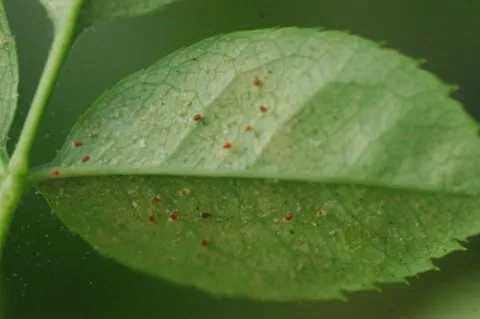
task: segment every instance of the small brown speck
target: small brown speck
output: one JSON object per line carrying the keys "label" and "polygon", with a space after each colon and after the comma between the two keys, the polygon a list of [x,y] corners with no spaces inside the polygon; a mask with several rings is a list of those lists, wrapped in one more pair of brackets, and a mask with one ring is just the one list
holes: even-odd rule
{"label": "small brown speck", "polygon": [[293,219],[293,215],[290,211],[285,217],[285,220],[288,221],[292,220]]}
{"label": "small brown speck", "polygon": [[233,144],[230,142],[226,142],[225,144],[224,142],[223,148],[225,149],[229,149],[233,148]]}
{"label": "small brown speck", "polygon": [[173,211],[170,215],[170,219],[173,221],[175,221],[178,217],[178,213],[177,211]]}
{"label": "small brown speck", "polygon": [[202,212],[201,215],[202,218],[207,218],[211,217],[211,213],[207,212]]}
{"label": "small brown speck", "polygon": [[208,246],[210,243],[211,242],[205,239],[202,239],[202,246]]}
{"label": "small brown speck", "polygon": [[199,114],[195,114],[193,118],[193,120],[198,122],[201,121],[202,121],[202,116]]}
{"label": "small brown speck", "polygon": [[81,140],[74,140],[72,143],[72,147],[79,147],[83,146],[83,141]]}
{"label": "small brown speck", "polygon": [[255,78],[253,84],[255,87],[260,87],[262,85],[262,81],[256,77]]}
{"label": "small brown speck", "polygon": [[260,112],[264,113],[267,112],[267,109],[265,105],[263,104],[262,103],[259,107]]}
{"label": "small brown speck", "polygon": [[86,155],[83,156],[81,160],[82,162],[86,162],[90,160],[90,156],[86,154]]}
{"label": "small brown speck", "polygon": [[317,210],[317,216],[323,218],[327,216],[327,215],[326,211],[322,208],[321,208]]}
{"label": "small brown speck", "polygon": [[61,174],[59,170],[53,170],[51,174],[53,175],[51,176],[57,177],[61,175],[59,174]]}
{"label": "small brown speck", "polygon": [[152,215],[154,214],[150,215],[148,219],[149,219],[150,222],[154,223],[158,220],[157,219],[156,215]]}
{"label": "small brown speck", "polygon": [[249,124],[245,126],[244,130],[245,132],[249,132],[253,130],[253,126]]}
{"label": "small brown speck", "polygon": [[151,200],[153,204],[154,203],[159,203],[160,201],[160,197],[156,195],[154,195]]}

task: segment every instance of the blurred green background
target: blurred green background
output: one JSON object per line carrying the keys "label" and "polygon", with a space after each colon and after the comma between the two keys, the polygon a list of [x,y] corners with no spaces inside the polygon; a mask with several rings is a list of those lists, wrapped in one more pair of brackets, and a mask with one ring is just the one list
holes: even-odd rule
{"label": "blurred green background", "polygon": [[[78,116],[103,92],[125,76],[146,66],[172,51],[214,34],[261,27],[295,25],[345,30],[378,41],[385,40],[389,46],[414,57],[427,59],[426,68],[434,72],[447,82],[461,85],[455,97],[464,103],[468,111],[480,119],[480,95],[476,90],[480,73],[480,0],[417,1],[413,0],[296,0],[206,0],[202,1],[184,0],[154,15],[100,24],[82,34],[74,46],[63,69],[38,135],[33,152],[32,165],[39,165],[52,159]],[[430,272],[411,279],[411,285],[382,285],[383,293],[373,292],[349,293],[349,303],[336,301],[330,302],[277,303],[213,297],[193,288],[177,286],[130,270],[97,254],[81,239],[70,233],[51,212],[41,196],[31,191],[24,198],[17,212],[8,241],[4,265],[6,282],[9,290],[9,318],[217,318],[283,319],[338,318],[460,318],[480,318],[480,237],[475,237],[466,245],[470,251],[455,253],[434,262],[441,268],[441,272]],[[4,0],[18,48],[21,74],[19,112],[13,127],[10,151],[14,145],[45,60],[53,32],[45,12],[36,0]]]}

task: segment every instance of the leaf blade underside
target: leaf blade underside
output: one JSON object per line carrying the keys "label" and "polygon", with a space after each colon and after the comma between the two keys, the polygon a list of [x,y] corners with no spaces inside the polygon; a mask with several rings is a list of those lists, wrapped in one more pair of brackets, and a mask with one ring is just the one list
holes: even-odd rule
{"label": "leaf blade underside", "polygon": [[[37,177],[52,171],[72,177],[42,182],[39,186],[60,218],[104,254],[136,269],[148,272],[182,284],[191,284],[216,294],[241,295],[264,299],[298,299],[339,298],[342,290],[355,290],[373,287],[375,283],[401,281],[407,276],[433,268],[430,259],[462,247],[453,239],[463,239],[478,232],[478,168],[474,160],[480,153],[475,123],[464,113],[458,103],[448,98],[449,88],[427,72],[419,70],[412,60],[357,37],[337,32],[287,28],[240,32],[211,38],[174,53],[148,68],[127,78],[101,97],[77,123],[55,161],[40,170]],[[223,170],[239,175],[235,177],[209,177],[208,171]],[[206,171],[205,177],[181,176],[182,169]],[[120,176],[80,177],[107,171]],[[355,181],[389,186],[381,188],[359,184]],[[312,177],[294,181],[287,177],[296,175]],[[267,174],[270,178],[255,178],[256,173]],[[163,173],[169,170],[178,176]]]}

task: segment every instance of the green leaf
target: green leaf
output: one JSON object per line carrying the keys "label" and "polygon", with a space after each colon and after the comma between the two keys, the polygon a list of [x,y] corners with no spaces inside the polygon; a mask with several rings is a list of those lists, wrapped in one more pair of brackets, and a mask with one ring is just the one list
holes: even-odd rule
{"label": "green leaf", "polygon": [[[8,175],[11,170],[8,166],[10,165],[6,149],[6,144],[10,127],[14,117],[18,98],[17,89],[18,91],[19,75],[16,48],[15,42],[10,30],[7,17],[5,11],[3,1],[0,1],[0,262],[1,260],[1,254],[5,239],[6,233],[10,223],[12,209],[20,195],[15,193],[18,189],[15,179]],[[3,288],[0,285],[0,295]]]}
{"label": "green leaf", "polygon": [[6,144],[8,137],[8,133],[14,117],[17,102],[18,76],[18,66],[15,42],[10,30],[4,8],[3,2],[0,2],[0,176],[4,176],[7,162]]}
{"label": "green leaf", "polygon": [[100,252],[136,269],[182,284],[192,285],[215,294],[237,295],[276,300],[299,299],[342,298],[342,291],[373,288],[376,283],[404,281],[405,277],[434,268],[431,259],[462,248],[458,241],[478,232],[480,228],[479,171],[476,160],[480,155],[480,142],[476,134],[477,126],[448,95],[450,88],[428,73],[418,69],[414,61],[393,51],[379,48],[375,43],[344,33],[292,28],[241,32],[213,37],[169,55],[147,69],[128,77],[102,96],[77,123],[55,161],[32,174],[53,209],[68,227],[82,236]]}
{"label": "green leaf", "polygon": [[82,27],[87,27],[101,21],[109,20],[115,18],[128,17],[137,16],[153,12],[178,0],[140,0],[142,1],[134,0],[85,0],[79,20],[79,25]]}

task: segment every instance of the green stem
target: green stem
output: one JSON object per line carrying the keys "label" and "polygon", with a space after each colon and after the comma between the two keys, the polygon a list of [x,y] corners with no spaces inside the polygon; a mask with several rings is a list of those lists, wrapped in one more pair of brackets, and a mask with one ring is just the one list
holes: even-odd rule
{"label": "green stem", "polygon": [[54,38],[42,75],[27,116],[14,152],[9,163],[7,174],[2,182],[0,189],[0,261],[7,236],[14,213],[19,202],[25,186],[25,178],[29,169],[29,161],[31,150],[36,133],[46,105],[49,99],[55,82],[69,49],[75,30],[76,18],[79,12],[81,1],[78,1],[67,10],[60,12],[60,10],[50,12],[54,25]]}
{"label": "green stem", "polygon": [[20,200],[23,191],[24,185],[24,176],[12,174],[8,174],[5,178],[1,183],[0,190],[0,261],[2,255],[3,249],[5,245],[7,234],[16,208]]}
{"label": "green stem", "polygon": [[[45,107],[49,99],[56,79],[67,54],[75,28],[75,17],[66,19],[68,23],[56,32],[48,58],[38,86],[25,122],[17,145],[10,162],[9,167],[10,172],[19,172],[26,173],[28,170],[28,163],[33,142],[36,133]],[[71,13],[76,15],[76,12]]]}

